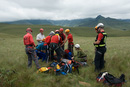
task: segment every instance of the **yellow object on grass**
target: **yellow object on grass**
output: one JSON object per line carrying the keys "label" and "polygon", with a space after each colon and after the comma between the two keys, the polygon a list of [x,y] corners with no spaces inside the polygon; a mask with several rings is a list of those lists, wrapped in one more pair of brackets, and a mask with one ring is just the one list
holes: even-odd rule
{"label": "yellow object on grass", "polygon": [[46,67],[41,67],[39,70],[39,72],[44,72],[48,70],[48,68]]}
{"label": "yellow object on grass", "polygon": [[60,67],[58,63],[56,66],[57,69],[60,69]]}

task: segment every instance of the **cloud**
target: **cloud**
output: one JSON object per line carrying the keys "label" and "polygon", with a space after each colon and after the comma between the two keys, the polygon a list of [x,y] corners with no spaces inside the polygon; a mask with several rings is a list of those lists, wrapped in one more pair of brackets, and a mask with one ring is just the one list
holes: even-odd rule
{"label": "cloud", "polygon": [[130,6],[130,0],[94,0],[0,0],[0,21],[9,21],[25,19],[50,19],[54,20],[69,19],[69,20],[72,19],[84,18],[91,17],[95,17],[98,15],[102,15],[106,17],[123,18],[121,19],[129,18],[130,12],[129,10]]}

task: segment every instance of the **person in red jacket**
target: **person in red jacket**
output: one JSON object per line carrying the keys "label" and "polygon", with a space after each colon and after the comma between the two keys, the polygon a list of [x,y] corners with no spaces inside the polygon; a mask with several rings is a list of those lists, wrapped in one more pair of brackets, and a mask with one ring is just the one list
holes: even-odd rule
{"label": "person in red jacket", "polygon": [[27,34],[25,36],[24,34],[23,41],[25,46],[25,50],[28,57],[28,67],[31,68],[32,66],[32,61],[33,59],[36,65],[37,69],[41,69],[40,68],[37,57],[35,50],[34,51],[35,44],[33,40],[33,38],[31,34],[32,34],[32,29],[31,28],[27,28],[26,30]]}
{"label": "person in red jacket", "polygon": [[[63,32],[63,28],[60,28],[59,33],[60,37],[62,38],[62,42],[64,42],[66,38],[66,36]],[[64,44],[62,47],[63,51],[64,49]]]}
{"label": "person in red jacket", "polygon": [[67,36],[67,39],[65,39],[64,44],[67,42],[68,39],[68,49],[72,54],[72,56],[74,56],[73,49],[74,45],[73,41],[73,37],[72,34],[71,34],[69,29],[66,29],[65,32]]}
{"label": "person in red jacket", "polygon": [[56,52],[57,56],[57,62],[60,62],[61,56],[61,51],[60,46],[62,43],[62,39],[59,35],[59,30],[57,30],[56,29],[55,34],[56,35],[52,36],[50,44],[51,52],[51,58],[53,61],[54,57],[54,50]]}
{"label": "person in red jacket", "polygon": [[53,32],[52,30],[46,38],[44,42],[46,46],[47,44],[49,47],[49,45],[51,41],[51,37],[56,34],[55,33],[54,31]]}
{"label": "person in red jacket", "polygon": [[51,56],[50,57],[51,53],[51,50],[49,46],[49,45],[51,41],[51,37],[56,34],[55,33],[54,31],[51,31],[47,37],[46,37],[44,42],[44,46],[47,46],[47,52],[46,50],[47,55],[46,53],[47,57],[47,64],[48,62],[48,61]]}

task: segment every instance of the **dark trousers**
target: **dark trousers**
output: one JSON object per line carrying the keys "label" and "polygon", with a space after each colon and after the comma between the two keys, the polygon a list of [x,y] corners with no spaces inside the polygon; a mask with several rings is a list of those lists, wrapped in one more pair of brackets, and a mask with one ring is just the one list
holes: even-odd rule
{"label": "dark trousers", "polygon": [[74,45],[68,44],[68,49],[72,54],[72,56],[74,56],[73,49]]}
{"label": "dark trousers", "polygon": [[42,59],[42,63],[44,60],[47,60],[47,56],[46,53],[36,50],[35,50],[38,57],[38,61],[40,59]]}
{"label": "dark trousers", "polygon": [[32,67],[32,59],[35,63],[38,70],[40,67],[39,65],[37,56],[35,50],[32,48],[27,48],[29,47],[25,48],[26,53],[28,57],[28,67]]}
{"label": "dark trousers", "polygon": [[61,58],[61,50],[59,45],[55,43],[50,43],[51,53],[51,59],[54,60],[54,50],[56,52],[57,56],[57,61],[60,62]]}
{"label": "dark trousers", "polygon": [[106,47],[98,47],[97,49],[96,47],[95,57],[95,61],[94,59],[95,65],[95,71],[99,71],[104,68],[104,55],[106,51]]}
{"label": "dark trousers", "polygon": [[61,56],[63,57],[65,52],[64,51],[64,44],[61,48],[60,46],[61,52]]}

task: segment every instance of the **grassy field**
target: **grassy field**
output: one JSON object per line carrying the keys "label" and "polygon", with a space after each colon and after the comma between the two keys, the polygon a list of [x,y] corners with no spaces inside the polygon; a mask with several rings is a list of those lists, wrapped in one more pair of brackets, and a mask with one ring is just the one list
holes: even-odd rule
{"label": "grassy field", "polygon": [[[92,63],[93,60],[95,55],[94,54],[94,50],[93,41],[94,43],[96,33],[95,32],[92,28],[84,28],[86,27],[78,28],[71,28],[71,31],[74,36],[74,44],[78,43],[80,44],[82,49],[88,54],[88,62],[89,66],[80,68],[80,74],[78,75],[77,73],[69,74],[67,74],[67,76],[60,75],[62,76],[57,76],[53,73],[48,74],[44,73],[36,73],[36,68],[34,62],[33,63],[33,67],[30,69],[27,68],[27,56],[25,53],[25,48],[23,44],[23,35],[27,33],[25,31],[27,27],[31,27],[33,30],[33,35],[35,43],[37,43],[36,42],[35,38],[37,33],[39,32],[39,28],[43,27],[45,30],[46,37],[51,30],[59,29],[61,27],[59,26],[53,26],[33,25],[11,25],[1,24],[0,27],[0,55],[1,59],[0,64],[0,69],[2,73],[0,73],[0,87],[89,87],[89,86],[84,85],[79,83],[79,81],[85,82],[91,84],[91,86],[90,87],[105,87],[104,85],[96,82],[96,76],[99,74],[94,72],[94,66]],[[105,65],[105,69],[101,71],[107,71],[117,77],[119,77],[123,72],[126,76],[126,80],[127,82],[122,86],[125,87],[129,87],[130,85],[130,68],[129,70],[130,64],[130,44],[129,46],[130,40],[130,31],[124,31],[106,28],[106,32],[107,32],[109,36],[107,39],[107,51],[105,55],[106,64]],[[47,64],[43,62],[39,61],[40,65],[43,66],[47,66]],[[7,70],[15,70],[15,73],[12,73]],[[76,50],[75,53],[76,55]]]}

